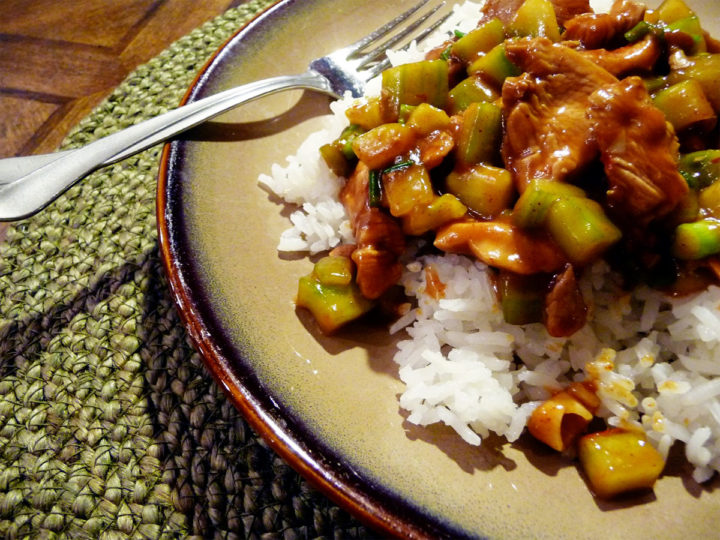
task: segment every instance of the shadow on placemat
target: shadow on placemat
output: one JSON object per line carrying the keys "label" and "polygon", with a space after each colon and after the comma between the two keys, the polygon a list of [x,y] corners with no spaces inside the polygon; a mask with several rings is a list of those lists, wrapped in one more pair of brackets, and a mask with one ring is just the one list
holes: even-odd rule
{"label": "shadow on placemat", "polygon": [[[372,534],[310,487],[258,439],[209,376],[190,344],[174,307],[158,255],[154,207],[159,147],[92,175],[35,217],[12,225],[0,250],[0,537],[25,537],[240,537],[253,538],[364,537]],[[265,0],[246,3],[185,37],[160,56],[136,71],[68,137],[65,147],[76,146],[176,105],[199,67],[230,34],[269,2]]]}

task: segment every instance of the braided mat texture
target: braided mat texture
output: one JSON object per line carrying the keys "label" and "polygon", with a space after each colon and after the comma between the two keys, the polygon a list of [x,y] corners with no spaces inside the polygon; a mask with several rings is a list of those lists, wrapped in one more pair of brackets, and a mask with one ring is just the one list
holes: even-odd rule
{"label": "braided mat texture", "polygon": [[[308,485],[256,436],[210,378],[188,340],[171,298],[158,253],[155,214],[155,192],[160,146],[93,174],[36,217],[12,225],[0,250],[0,537],[144,538],[211,537],[267,538],[364,537],[372,534]],[[270,2],[254,0],[222,15],[182,39],[126,79],[107,100],[75,128],[62,146],[70,149],[176,106],[200,67],[229,36]]]}

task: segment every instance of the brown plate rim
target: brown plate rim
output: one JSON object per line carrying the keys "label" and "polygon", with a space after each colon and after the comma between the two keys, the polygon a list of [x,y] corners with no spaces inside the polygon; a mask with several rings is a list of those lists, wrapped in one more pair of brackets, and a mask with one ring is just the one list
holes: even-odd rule
{"label": "brown plate rim", "polygon": [[[381,490],[356,472],[344,467],[341,461],[292,418],[285,414],[265,392],[261,383],[242,360],[235,357],[222,330],[214,319],[204,293],[190,283],[195,283],[192,261],[185,259],[190,250],[182,249],[186,240],[182,223],[181,197],[177,190],[185,140],[176,140],[165,145],[161,155],[158,177],[156,214],[160,256],[176,307],[192,342],[212,377],[252,427],[279,456],[328,498],[375,530],[400,538],[432,538],[465,536],[450,524],[434,522],[417,509]],[[200,70],[182,100],[181,105],[197,100],[203,86],[222,65],[225,55],[252,33],[260,31],[301,0],[278,0],[239,29],[217,50]]]}

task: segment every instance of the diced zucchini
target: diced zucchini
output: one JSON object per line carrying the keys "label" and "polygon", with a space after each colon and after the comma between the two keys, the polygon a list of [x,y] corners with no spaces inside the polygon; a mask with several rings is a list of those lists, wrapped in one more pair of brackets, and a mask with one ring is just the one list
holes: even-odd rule
{"label": "diced zucchini", "polygon": [[678,166],[681,174],[688,184],[691,189],[697,190],[706,188],[720,179],[720,150],[716,149],[708,149],[689,153],[681,156]]}
{"label": "diced zucchini", "polygon": [[426,103],[423,103],[412,109],[405,124],[414,129],[419,135],[424,136],[438,129],[446,129],[450,124],[450,119],[445,111]]}
{"label": "diced zucchini", "polygon": [[345,114],[350,123],[362,127],[364,131],[371,129],[380,125],[385,122],[383,110],[380,98],[376,97],[370,97],[365,99],[356,101],[353,105],[346,110]]}
{"label": "diced zucchini", "polygon": [[571,383],[566,387],[565,391],[575,399],[585,406],[593,415],[597,412],[602,402],[597,393],[597,383],[592,379],[588,379],[583,381],[576,381]]}
{"label": "diced zucchini", "polygon": [[407,215],[416,205],[426,205],[432,202],[435,197],[429,173],[423,165],[414,164],[410,166],[384,173],[382,177],[383,189],[390,212],[395,217]]}
{"label": "diced zucchini", "polygon": [[342,256],[333,256],[329,255],[322,258],[315,263],[313,273],[323,285],[346,285],[350,284],[353,278],[353,264],[350,258]]}
{"label": "diced zucchini", "polygon": [[555,241],[561,248],[570,261],[579,266],[590,263],[604,252],[621,238],[622,233],[605,214],[601,206],[594,200],[582,197],[566,197],[555,201],[548,210],[545,223],[548,231]]}
{"label": "diced zucchini", "polygon": [[552,41],[559,41],[560,37],[560,31],[553,4],[548,0],[525,0],[516,13],[509,24],[507,30],[508,35],[519,37],[546,37]]}
{"label": "diced zucchini", "polygon": [[715,254],[720,253],[720,222],[714,219],[704,219],[690,223],[683,223],[676,228],[674,241],[672,248],[673,255],[679,259],[686,260],[697,260]]}
{"label": "diced zucchini", "polygon": [[606,431],[585,435],[578,442],[579,458],[591,487],[598,497],[610,498],[622,493],[643,489],[651,489],[665,466],[664,458],[650,443],[643,433],[618,429],[611,429]]}
{"label": "diced zucchini", "polygon": [[647,14],[646,18],[651,22],[662,22],[666,24],[672,23],[678,20],[692,16],[694,13],[683,0],[664,0],[657,9],[652,12]]}
{"label": "diced zucchini", "polygon": [[649,93],[653,94],[669,86],[668,81],[668,75],[654,75],[647,77],[643,77],[643,83]]}
{"label": "diced zucchini", "polygon": [[354,139],[359,135],[367,131],[358,124],[351,124],[344,128],[339,137],[333,144],[334,144],[340,148],[347,159],[352,160],[356,159],[356,156],[352,146]]}
{"label": "diced zucchini", "polygon": [[351,174],[353,167],[353,162],[348,159],[337,145],[329,143],[321,146],[319,149],[320,154],[329,169],[336,175],[346,177]]}
{"label": "diced zucchini", "polygon": [[693,15],[676,20],[667,26],[666,31],[679,31],[689,35],[694,40],[694,46],[690,54],[697,54],[707,52],[707,46],[704,38],[703,31],[698,17],[693,14]]}
{"label": "diced zucchini", "polygon": [[496,18],[485,23],[461,37],[452,45],[451,53],[465,63],[470,63],[481,54],[487,52],[500,43],[502,43],[505,37],[505,32],[503,24],[500,20]]}
{"label": "diced zucchini", "polygon": [[519,325],[542,322],[547,285],[547,279],[544,275],[536,274],[526,276],[504,271],[498,274],[498,290],[504,319],[508,324]]}
{"label": "diced zucchini", "polygon": [[351,283],[347,285],[327,285],[321,282],[314,274],[299,278],[298,291],[296,302],[297,306],[308,309],[314,317],[323,333],[329,334],[351,321],[360,317],[373,308],[373,302],[363,297],[355,283]]}
{"label": "diced zucchini", "polygon": [[496,105],[491,103],[473,103],[463,112],[456,150],[456,157],[461,164],[468,165],[474,165],[480,163],[494,163],[498,161],[499,149],[502,136],[502,109]]}
{"label": "diced zucchini", "polygon": [[548,210],[553,203],[563,197],[585,197],[585,192],[580,188],[571,184],[544,179],[535,179],[530,182],[516,203],[512,215],[514,224],[524,228],[540,227],[544,225]]}
{"label": "diced zucchini", "polygon": [[484,79],[489,80],[499,87],[501,87],[507,77],[517,76],[521,73],[520,69],[507,58],[505,44],[501,43],[486,54],[481,56],[470,65],[467,70],[469,75],[481,75]]}
{"label": "diced zucchini", "polygon": [[467,208],[453,194],[445,194],[435,198],[430,204],[424,205],[415,205],[410,212],[403,216],[402,222],[403,230],[405,234],[418,236],[435,229],[447,223],[461,218],[467,214]]}
{"label": "diced zucchini", "polygon": [[446,104],[448,95],[448,63],[444,60],[428,60],[391,67],[382,73],[382,94],[385,118],[398,119],[401,105],[418,105],[422,103],[427,103],[439,108],[444,108]]}
{"label": "diced zucchini", "polygon": [[[720,182],[716,182],[698,192],[697,200],[698,206],[702,208],[703,212],[717,219],[720,219]],[[693,190],[691,193],[695,193]]]}
{"label": "diced zucchini", "polygon": [[712,129],[717,121],[714,109],[706,97],[701,84],[697,80],[688,79],[657,92],[653,97],[653,104],[663,112],[666,118],[678,132],[703,122],[708,123],[708,128]]}
{"label": "diced zucchini", "polygon": [[450,114],[459,114],[468,108],[472,103],[481,102],[494,102],[500,98],[500,93],[488,83],[479,76],[475,75],[467,78],[460,82],[449,92],[448,99],[448,110]]}
{"label": "diced zucchini", "polygon": [[383,168],[394,161],[396,157],[408,152],[416,143],[416,135],[412,128],[396,123],[387,123],[372,129],[358,136],[353,140],[352,147],[355,155],[371,169]]}
{"label": "diced zucchini", "polygon": [[677,204],[667,219],[668,223],[676,226],[682,223],[688,223],[696,221],[698,219],[700,210],[699,197],[698,192],[690,188]]}
{"label": "diced zucchini", "polygon": [[339,176],[343,176],[347,177],[352,171],[356,163],[357,158],[353,149],[352,144],[354,140],[357,136],[365,131],[362,127],[356,124],[351,124],[344,129],[339,137],[331,143],[324,145],[320,148],[320,153],[325,162],[332,171]]}
{"label": "diced zucchini", "polygon": [[594,416],[585,406],[566,391],[562,391],[557,393],[534,410],[528,422],[528,429],[533,436],[557,451],[561,452],[567,450],[585,430]]}
{"label": "diced zucchini", "polygon": [[455,196],[471,210],[487,218],[495,217],[508,208],[515,194],[515,190],[511,175],[508,170],[483,163],[479,163],[470,167],[451,172],[446,179],[446,189]]}
{"label": "diced zucchini", "polygon": [[712,105],[715,112],[720,112],[720,75],[720,53],[705,54],[688,57],[688,65],[670,72],[668,76],[668,83],[673,84],[689,79],[693,79],[700,83],[707,99]]}

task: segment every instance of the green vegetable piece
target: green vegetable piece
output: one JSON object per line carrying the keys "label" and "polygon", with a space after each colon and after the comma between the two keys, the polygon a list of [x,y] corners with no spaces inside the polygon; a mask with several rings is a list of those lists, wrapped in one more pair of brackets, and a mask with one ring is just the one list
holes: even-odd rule
{"label": "green vegetable piece", "polygon": [[698,190],[708,187],[720,178],[720,150],[716,149],[698,151],[682,155],[678,162],[679,171],[691,189]]}
{"label": "green vegetable piece", "polygon": [[356,124],[351,124],[342,130],[340,137],[333,143],[338,146],[349,161],[357,158],[353,149],[352,144],[355,138],[365,132],[367,130]]}
{"label": "green vegetable piece", "polygon": [[421,135],[426,135],[435,130],[448,128],[450,124],[450,119],[445,111],[425,103],[415,107],[410,114],[406,124]]}
{"label": "green vegetable piece", "polygon": [[523,275],[507,272],[501,272],[498,277],[498,286],[504,320],[509,324],[520,325],[542,322],[547,285],[547,278],[543,275]]}
{"label": "green vegetable piece", "polygon": [[398,123],[387,123],[376,127],[358,136],[353,140],[352,147],[355,155],[371,169],[377,169],[385,167],[390,164],[399,156],[411,150],[416,145],[416,134],[412,128]]}
{"label": "green vegetable piece", "polygon": [[323,333],[329,334],[351,321],[360,317],[373,308],[373,302],[363,297],[355,283],[351,283],[347,285],[325,285],[313,274],[299,278],[298,291],[296,302],[297,306],[308,309],[314,317]]}
{"label": "green vegetable piece", "polygon": [[392,165],[382,170],[382,174],[389,173],[395,171],[402,170],[408,168],[416,163],[412,160],[407,160]]}
{"label": "green vegetable piece", "polygon": [[469,75],[481,75],[486,79],[491,81],[499,87],[501,87],[507,77],[516,76],[520,75],[521,71],[516,65],[509,60],[506,54],[505,44],[501,43],[495,47],[490,51],[473,62],[468,68]]}
{"label": "green vegetable piece", "polygon": [[352,172],[353,163],[349,160],[346,157],[340,148],[334,144],[331,143],[320,146],[319,151],[321,156],[330,170],[336,175],[346,177]]}
{"label": "green vegetable piece", "polygon": [[401,105],[418,105],[422,103],[428,103],[439,108],[444,108],[447,101],[448,89],[448,63],[444,60],[429,60],[401,65],[387,69],[382,74],[382,95],[388,111],[393,118],[398,118]]}
{"label": "green vegetable piece", "polygon": [[579,460],[594,493],[599,497],[607,499],[623,493],[645,489],[651,489],[665,466],[665,462],[662,456],[640,431],[626,431],[616,428],[612,428],[605,431],[591,433],[580,438],[577,445]]}
{"label": "green vegetable piece", "polygon": [[643,82],[645,86],[649,93],[655,93],[667,87],[668,85],[668,77],[665,75],[661,75],[659,76],[652,76],[643,78]]}
{"label": "green vegetable piece", "polygon": [[[715,218],[720,219],[720,182],[715,182],[699,192],[697,197],[698,201],[698,205],[704,212],[704,214],[708,214]],[[690,191],[691,193],[695,193],[694,191]]]}
{"label": "green vegetable piece", "polygon": [[456,149],[456,156],[461,164],[474,165],[482,162],[487,163],[493,163],[497,161],[502,133],[502,109],[493,103],[471,103],[463,113],[462,123],[459,133]]}
{"label": "green vegetable piece", "polygon": [[705,219],[690,223],[683,223],[676,228],[672,249],[673,255],[679,259],[686,260],[697,260],[715,254],[720,253],[720,222],[713,219]]}
{"label": "green vegetable piece", "polygon": [[667,219],[669,223],[676,226],[682,223],[687,223],[696,221],[698,219],[700,210],[699,196],[697,191],[690,189],[677,204],[670,215]]}
{"label": "green vegetable piece", "polygon": [[673,84],[689,79],[693,79],[700,83],[707,99],[711,103],[713,108],[716,113],[720,112],[720,75],[720,53],[704,54],[688,57],[688,65],[671,72],[668,77],[668,83]]}
{"label": "green vegetable piece", "polygon": [[654,34],[660,37],[664,36],[664,31],[663,27],[644,20],[638,23],[624,34],[624,37],[630,44],[640,40],[650,33]]}
{"label": "green vegetable piece", "polygon": [[694,13],[683,0],[666,0],[652,13],[652,17],[657,21],[661,21],[667,24],[692,16]]}
{"label": "green vegetable piece", "polygon": [[353,264],[350,258],[342,256],[334,256],[330,255],[322,258],[315,263],[313,271],[314,276],[324,285],[347,285],[351,283],[353,278]]}
{"label": "green vegetable piece", "polygon": [[525,0],[516,13],[508,26],[507,31],[508,35],[518,37],[546,37],[552,41],[557,42],[560,38],[560,31],[553,5],[549,0]]}
{"label": "green vegetable piece", "polygon": [[355,124],[351,124],[343,129],[340,136],[334,141],[325,145],[320,148],[320,153],[325,162],[332,171],[339,176],[347,177],[352,171],[357,161],[357,158],[352,146],[354,139],[365,131],[361,126]]}
{"label": "green vegetable piece", "polygon": [[383,196],[382,183],[382,171],[375,169],[369,171],[368,190],[368,204],[372,207],[378,207],[381,205]]}
{"label": "green vegetable piece", "polygon": [[435,229],[450,221],[456,220],[465,216],[467,209],[454,195],[447,193],[437,197],[430,203],[426,205],[415,205],[402,219],[403,230],[405,234],[418,236]]}
{"label": "green vegetable piece", "polygon": [[656,93],[653,97],[653,104],[663,112],[667,120],[672,124],[677,132],[699,123],[704,122],[710,123],[709,127],[714,127],[716,120],[715,111],[706,97],[701,84],[692,78],[673,85]]}
{"label": "green vegetable piece", "polygon": [[451,172],[446,179],[446,189],[470,209],[484,217],[489,218],[495,217],[508,208],[515,194],[515,190],[511,175],[508,170],[481,163],[465,169]]}
{"label": "green vegetable piece", "polygon": [[452,50],[452,45],[448,45],[443,51],[440,56],[439,58],[442,60],[449,60]]}
{"label": "green vegetable piece", "polygon": [[402,124],[407,124],[408,120],[416,106],[403,104],[400,106],[398,122]]}
{"label": "green vegetable piece", "polygon": [[536,179],[531,181],[516,203],[512,215],[513,223],[522,228],[543,227],[550,206],[558,200],[564,197],[585,197],[585,191],[574,185],[546,179]]}
{"label": "green vegetable piece", "polygon": [[382,184],[386,202],[391,214],[396,217],[405,215],[411,211],[414,206],[427,204],[431,203],[435,196],[430,176],[426,168],[422,165],[410,163],[411,165],[400,164],[394,168],[387,169],[382,176]]}
{"label": "green vegetable piece", "polygon": [[666,31],[679,31],[691,36],[695,44],[690,54],[692,55],[706,52],[707,48],[699,18],[693,14],[694,15],[679,19],[667,25]]}
{"label": "green vegetable piece", "polygon": [[452,45],[451,54],[457,57],[465,63],[471,62],[481,54],[489,51],[494,47],[504,41],[505,37],[505,32],[503,24],[499,19],[495,18],[485,23],[461,37]]}
{"label": "green vegetable piece", "polygon": [[580,266],[590,263],[621,238],[622,233],[605,214],[601,206],[594,200],[582,197],[565,197],[554,202],[548,210],[545,223],[547,230],[573,264]]}
{"label": "green vegetable piece", "polygon": [[458,114],[467,109],[470,104],[478,102],[492,102],[500,98],[500,93],[479,76],[474,75],[465,79],[459,83],[449,92],[448,101],[448,108],[450,115]]}
{"label": "green vegetable piece", "polygon": [[373,96],[357,100],[344,112],[353,129],[357,129],[361,132],[371,129],[385,122],[382,100],[377,96]]}

